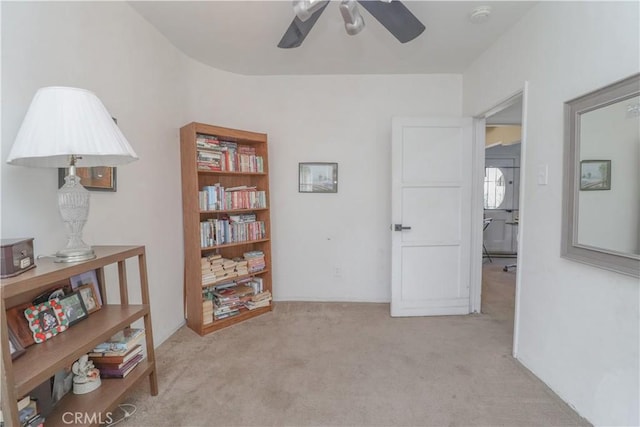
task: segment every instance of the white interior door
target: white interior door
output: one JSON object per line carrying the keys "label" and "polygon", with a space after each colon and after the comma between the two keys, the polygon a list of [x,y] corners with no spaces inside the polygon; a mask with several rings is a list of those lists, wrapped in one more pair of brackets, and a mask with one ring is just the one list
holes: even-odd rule
{"label": "white interior door", "polygon": [[484,245],[489,253],[495,253],[512,254],[516,253],[516,233],[515,229],[517,210],[514,196],[516,168],[515,158],[485,158],[484,206],[484,213],[485,217],[494,219],[484,232]]}
{"label": "white interior door", "polygon": [[391,316],[451,315],[469,313],[471,222],[472,142],[471,119],[459,118],[394,118],[392,124],[392,286]]}

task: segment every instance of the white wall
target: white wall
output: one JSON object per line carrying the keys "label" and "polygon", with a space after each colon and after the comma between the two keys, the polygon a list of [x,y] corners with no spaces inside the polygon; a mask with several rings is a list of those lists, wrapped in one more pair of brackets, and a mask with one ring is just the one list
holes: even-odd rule
{"label": "white wall", "polygon": [[[30,102],[37,89],[44,86],[65,85],[86,88],[96,93],[114,117],[141,159],[117,169],[117,193],[92,192],[90,218],[83,234],[88,244],[146,244],[154,332],[156,344],[165,339],[183,322],[182,303],[182,240],[178,129],[185,120],[185,65],[187,60],[124,2],[75,2],[69,3],[37,2],[2,2],[2,121],[1,190],[2,238],[33,236],[36,254],[51,254],[65,245],[63,226],[57,210],[57,170],[28,168],[6,165],[5,160]],[[132,301],[139,299],[139,292],[131,292]],[[138,268],[135,263],[129,269],[134,276]]]}
{"label": "white wall", "polygon": [[[192,61],[178,52],[128,5],[119,2],[23,3],[2,3],[3,76],[2,159],[6,158],[33,94],[40,86],[65,85],[89,88],[101,98],[139,155],[140,161],[119,168],[117,193],[92,193],[92,207],[84,238],[89,244],[143,244],[147,245],[154,328],[157,345],[182,324],[182,231],[178,131],[187,122],[196,121],[268,133],[270,139],[274,296],[279,300],[390,301],[390,274],[390,125],[392,115],[460,116],[462,101],[461,75],[401,76],[367,76],[247,77],[219,71]],[[65,242],[56,202],[57,171],[2,165],[2,236],[34,236],[37,254],[52,253]],[[298,194],[297,169],[300,161],[334,161],[339,163],[339,192],[335,194]],[[333,277],[338,266],[341,277]]]}
{"label": "white wall", "polygon": [[[232,75],[194,64],[188,80],[192,83],[191,116],[194,120],[230,127],[237,127],[268,133],[270,146],[271,197],[273,240],[274,299],[279,300],[345,301],[390,301],[390,222],[390,149],[391,119],[392,115],[457,116],[461,115],[461,79],[459,75],[355,76],[299,76],[247,77]],[[338,162],[338,194],[298,194],[298,162]]]}
{"label": "white wall", "polygon": [[[525,192],[520,231],[523,246],[518,266],[522,281],[518,297],[520,308],[518,358],[582,415],[596,425],[639,425],[639,286],[637,279],[577,263],[560,258],[563,139],[563,102],[639,71],[639,4],[635,2],[542,2],[478,59],[464,75],[464,114],[478,114],[506,99],[529,82],[527,137],[524,156]],[[536,185],[537,165],[549,165],[549,185]]]}

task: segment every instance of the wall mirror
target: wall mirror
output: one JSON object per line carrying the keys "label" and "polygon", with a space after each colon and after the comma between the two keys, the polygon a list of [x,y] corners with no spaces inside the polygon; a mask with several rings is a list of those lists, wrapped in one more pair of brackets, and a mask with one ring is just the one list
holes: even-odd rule
{"label": "wall mirror", "polygon": [[566,102],[565,107],[565,134],[563,212],[562,257],[637,277],[640,277],[640,73]]}

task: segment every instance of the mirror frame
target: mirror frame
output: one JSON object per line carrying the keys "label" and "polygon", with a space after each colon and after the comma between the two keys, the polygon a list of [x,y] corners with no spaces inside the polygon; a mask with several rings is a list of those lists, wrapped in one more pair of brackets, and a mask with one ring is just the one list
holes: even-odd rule
{"label": "mirror frame", "polygon": [[578,220],[577,213],[578,209],[580,150],[580,115],[624,100],[633,97],[640,95],[640,73],[639,73],[566,102],[564,108],[565,112],[564,123],[565,128],[564,159],[563,215],[562,222],[562,248],[561,257],[635,277],[640,277],[640,255],[629,254],[582,244],[577,242],[578,230]]}

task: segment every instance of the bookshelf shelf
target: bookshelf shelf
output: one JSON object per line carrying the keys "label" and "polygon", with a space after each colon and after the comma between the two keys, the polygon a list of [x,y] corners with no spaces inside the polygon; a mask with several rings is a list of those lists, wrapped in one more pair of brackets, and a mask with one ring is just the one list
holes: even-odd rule
{"label": "bookshelf shelf", "polygon": [[[128,390],[135,386],[139,381],[149,376],[154,371],[154,365],[143,359],[129,375],[122,379],[102,379],[102,384],[98,389],[91,393],[83,395],[69,395],[57,406],[49,417],[46,422],[46,427],[59,426],[68,426],[69,416],[63,417],[65,413],[74,412],[85,413],[89,414],[98,413],[105,414],[115,409],[125,396]],[[84,424],[73,422],[74,426],[91,425],[90,423]],[[106,416],[101,419],[106,421]]]}
{"label": "bookshelf shelf", "polygon": [[217,320],[212,323],[208,325],[204,325],[203,330],[203,335],[219,330],[244,321],[265,313],[271,311],[271,306],[267,307],[251,310],[243,309],[240,314],[236,315],[236,316],[220,320]]}
{"label": "bookshelf shelf", "polygon": [[265,211],[270,209],[266,206],[265,208],[243,209],[237,209],[215,210],[202,210],[201,209],[200,214],[214,214],[235,213],[248,213],[252,212]]}
{"label": "bookshelf shelf", "polygon": [[265,173],[253,172],[244,172],[222,171],[199,170],[198,170],[199,175],[200,174],[207,175],[217,175],[240,176],[267,176],[267,174]]}
{"label": "bookshelf shelf", "polygon": [[[81,356],[120,330],[141,319],[144,323],[147,359],[124,379],[104,380],[100,388],[85,395],[67,394],[58,404],[53,412],[47,415],[47,425],[65,425],[62,415],[66,412],[84,412],[104,415],[117,404],[128,391],[141,379],[149,378],[151,395],[157,395],[158,391],[146,267],[145,246],[93,246],[97,258],[85,262],[66,264],[55,263],[50,259],[36,260],[36,268],[16,277],[0,281],[2,296],[1,318],[2,360],[2,408],[5,420],[10,425],[19,425],[16,402],[53,376],[58,371],[69,366]],[[12,361],[8,346],[7,319],[7,309],[30,301],[42,292],[55,289],[68,282],[70,277],[93,270],[96,272],[104,305],[85,319],[43,343],[30,345],[22,356]],[[129,304],[127,283],[126,260],[137,257],[142,304]],[[104,269],[107,265],[117,269],[120,303],[108,303]]]}
{"label": "bookshelf shelf", "polygon": [[[24,395],[50,377],[50,370],[57,371],[70,365],[82,355],[89,352],[98,344],[106,340],[114,334],[139,318],[149,313],[149,307],[145,305],[129,305],[125,306],[113,305],[106,305],[89,317],[60,334],[43,343],[29,347],[29,351],[23,356],[15,360],[13,364],[13,369],[16,380],[17,395]],[[43,360],[52,361],[48,364],[42,364]]]}
{"label": "bookshelf shelf", "polygon": [[201,251],[206,252],[221,249],[233,247],[245,245],[251,245],[257,243],[262,243],[269,242],[269,239],[261,239],[257,240],[250,240],[225,244],[205,247],[201,247]]}
{"label": "bookshelf shelf", "polygon": [[[214,319],[212,323],[207,323],[211,318],[206,319],[203,310],[203,289],[236,280],[258,277],[262,280],[264,290],[272,291],[269,190],[268,148],[266,134],[197,123],[191,123],[181,128],[180,140],[183,212],[185,271],[185,301],[187,325],[201,336],[271,311],[272,305],[253,310],[243,310],[234,316],[223,319]],[[223,220],[228,215],[242,215],[249,216],[253,214],[264,232],[256,235],[265,238],[205,246],[201,246],[201,222]],[[258,251],[264,252],[265,268],[261,271],[232,278],[218,280],[212,284],[203,285],[201,258],[213,254],[218,254],[227,259],[242,258],[244,253]],[[250,209],[236,209],[208,210],[201,207],[200,192],[208,187],[223,188],[254,188],[258,192],[264,192],[266,199],[265,207]],[[201,142],[204,135],[206,140],[219,142],[223,149]],[[205,236],[207,243],[225,240]],[[251,160],[242,159],[242,154],[253,152]],[[207,167],[227,170],[211,170],[198,168],[203,165]],[[248,206],[254,203],[239,205]]]}
{"label": "bookshelf shelf", "polygon": [[232,281],[241,280],[257,276],[263,275],[270,272],[268,271],[270,270],[264,269],[259,271],[244,275],[241,275],[231,278],[222,279],[212,283],[206,285],[202,285],[203,290],[204,289],[208,287],[215,286],[221,284],[228,283]]}

